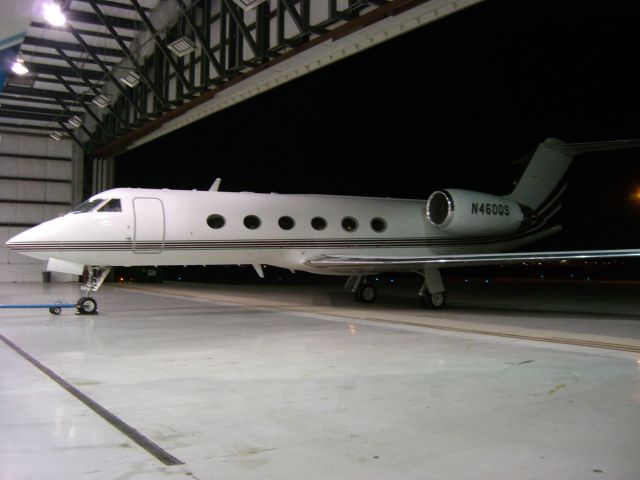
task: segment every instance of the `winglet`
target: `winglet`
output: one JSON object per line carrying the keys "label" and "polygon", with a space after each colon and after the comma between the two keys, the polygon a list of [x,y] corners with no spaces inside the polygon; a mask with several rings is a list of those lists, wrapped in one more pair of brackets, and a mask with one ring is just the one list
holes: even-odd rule
{"label": "winglet", "polygon": [[209,191],[219,191],[222,179],[217,177],[209,189]]}

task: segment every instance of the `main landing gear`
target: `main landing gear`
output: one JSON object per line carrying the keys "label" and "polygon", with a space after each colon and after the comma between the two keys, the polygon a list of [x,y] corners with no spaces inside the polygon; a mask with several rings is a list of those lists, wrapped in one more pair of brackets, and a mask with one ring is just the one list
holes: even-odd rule
{"label": "main landing gear", "polygon": [[444,307],[446,300],[446,295],[445,293],[441,275],[438,269],[425,269],[422,274],[424,278],[423,284],[418,293],[422,299],[422,303],[425,308],[438,309]]}
{"label": "main landing gear", "polygon": [[97,314],[97,301],[89,295],[98,290],[106,278],[110,270],[110,267],[96,267],[88,266],[85,272],[86,282],[79,288],[83,294],[78,300],[76,306],[77,313],[83,315]]}
{"label": "main landing gear", "polygon": [[[446,303],[446,296],[441,275],[438,269],[431,268],[419,273],[424,277],[424,281],[418,293],[421,299],[422,304],[425,308],[434,309],[439,309],[444,307]],[[370,303],[374,302],[377,296],[377,292],[375,286],[367,282],[367,277],[363,275],[353,275],[348,278],[344,288],[352,292],[356,301],[360,303]]]}
{"label": "main landing gear", "polygon": [[345,285],[345,289],[350,290],[354,295],[355,300],[360,303],[370,303],[374,302],[377,296],[377,291],[374,285],[367,283],[367,276],[356,276],[354,275],[349,277]]}

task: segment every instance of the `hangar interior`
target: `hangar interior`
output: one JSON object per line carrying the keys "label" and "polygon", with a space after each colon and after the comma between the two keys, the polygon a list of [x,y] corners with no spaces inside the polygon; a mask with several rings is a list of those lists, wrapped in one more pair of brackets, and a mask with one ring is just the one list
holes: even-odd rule
{"label": "hangar interior", "polygon": [[[100,313],[94,316],[51,315],[44,309],[0,309],[0,431],[0,479],[136,478],[434,478],[438,479],[555,478],[636,479],[639,464],[640,342],[637,284],[625,281],[610,285],[582,282],[582,286],[465,284],[462,280],[450,288],[456,309],[428,313],[408,300],[414,292],[391,287],[378,305],[354,305],[332,286],[286,286],[108,285],[99,293]],[[3,243],[21,231],[66,212],[87,197],[114,185],[115,156],[173,133],[179,135],[180,128],[391,39],[480,3],[484,0],[66,0],[46,19],[42,3],[11,0],[0,5],[0,232],[0,305],[75,298],[78,287],[75,276],[44,272],[43,262],[7,251]]]}

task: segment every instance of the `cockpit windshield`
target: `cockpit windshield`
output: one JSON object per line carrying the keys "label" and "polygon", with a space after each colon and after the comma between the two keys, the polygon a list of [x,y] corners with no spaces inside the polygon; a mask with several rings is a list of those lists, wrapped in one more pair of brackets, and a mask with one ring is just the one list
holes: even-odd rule
{"label": "cockpit windshield", "polygon": [[121,203],[120,199],[111,199],[97,211],[102,212],[120,212],[122,211],[121,207]]}
{"label": "cockpit windshield", "polygon": [[90,211],[103,202],[104,202],[104,199],[99,198],[92,200],[88,200],[82,203],[73,209],[70,213],[85,213]]}

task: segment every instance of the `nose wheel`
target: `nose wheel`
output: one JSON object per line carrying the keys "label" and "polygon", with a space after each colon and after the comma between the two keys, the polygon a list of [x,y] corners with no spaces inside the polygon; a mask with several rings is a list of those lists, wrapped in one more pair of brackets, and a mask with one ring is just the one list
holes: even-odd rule
{"label": "nose wheel", "polygon": [[84,315],[97,314],[97,303],[95,299],[91,297],[81,297],[78,301],[76,305],[76,309],[78,314]]}

